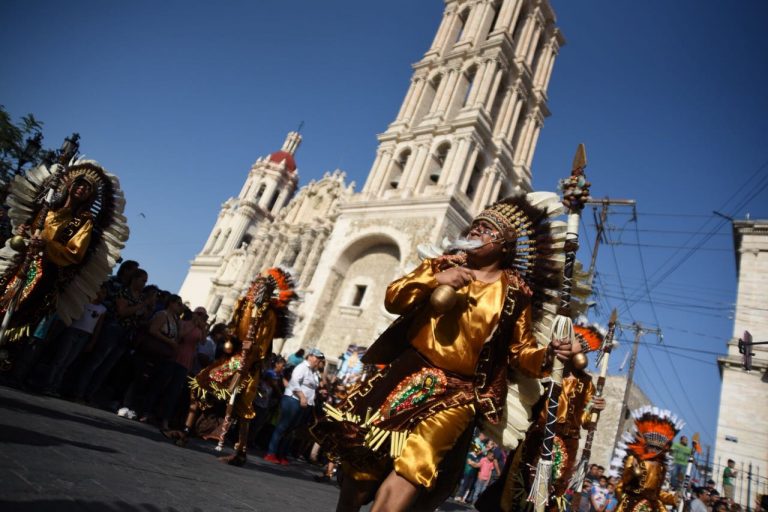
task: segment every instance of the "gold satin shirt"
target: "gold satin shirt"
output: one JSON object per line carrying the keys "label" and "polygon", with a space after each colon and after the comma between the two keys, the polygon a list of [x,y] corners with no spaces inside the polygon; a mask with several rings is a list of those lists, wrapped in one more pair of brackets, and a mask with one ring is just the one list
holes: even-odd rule
{"label": "gold satin shirt", "polygon": [[45,249],[47,258],[57,266],[67,266],[81,263],[90,244],[93,224],[91,219],[87,219],[65,245],[55,240],[60,232],[73,218],[70,208],[62,208],[57,211],[49,211],[46,217],[41,237],[46,242]]}
{"label": "gold satin shirt", "polygon": [[629,503],[630,499],[648,499],[655,511],[666,512],[666,505],[677,507],[679,501],[675,493],[660,489],[665,481],[666,470],[664,464],[654,460],[639,460],[631,454],[626,457],[621,478],[616,490],[619,501],[617,512],[631,512],[634,508],[634,504]]}
{"label": "gold satin shirt", "polygon": [[[562,390],[559,398],[556,423],[557,427],[556,431],[563,437],[580,438],[580,428],[588,428],[591,412],[587,411],[586,407],[593,398],[595,390],[591,377],[584,372],[579,375],[570,374],[562,380]],[[547,411],[545,407],[542,412],[543,420],[540,424],[545,424]]]}
{"label": "gold satin shirt", "polygon": [[[457,305],[450,311],[444,314],[437,313],[429,304],[414,320],[408,334],[412,346],[438,368],[466,376],[474,376],[480,352],[484,343],[491,337],[499,322],[508,284],[506,275],[502,274],[501,278],[491,283],[475,281],[457,290],[458,298]],[[386,309],[393,314],[404,314],[416,305],[428,300],[433,290],[438,286],[431,260],[427,259],[411,273],[390,284],[387,290],[385,302]],[[531,308],[527,305],[515,323],[512,338],[509,342],[510,367],[530,377],[542,377],[546,353],[546,348],[539,348],[532,333],[531,318]]]}

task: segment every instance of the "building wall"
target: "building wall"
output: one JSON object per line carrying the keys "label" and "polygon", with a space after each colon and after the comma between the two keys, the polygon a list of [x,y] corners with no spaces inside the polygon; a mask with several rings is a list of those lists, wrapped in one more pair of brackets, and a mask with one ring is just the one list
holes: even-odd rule
{"label": "building wall", "polygon": [[728,459],[734,459],[738,473],[735,492],[737,502],[747,506],[747,478],[750,463],[752,467],[751,493],[753,500],[757,492],[768,493],[768,410],[768,345],[754,346],[753,369],[747,372],[742,365],[742,358],[738,350],[738,339],[742,337],[745,330],[751,333],[754,341],[768,341],[768,246],[768,220],[734,222],[734,236],[738,275],[738,289],[733,337],[728,343],[728,355],[718,359],[722,381],[716,441],[713,462],[715,471],[713,477],[721,489],[722,471]]}
{"label": "building wall", "polygon": [[[603,391],[603,395],[606,400],[606,409],[601,413],[593,441],[590,462],[603,466],[607,471],[610,466],[610,462],[613,457],[614,443],[618,431],[624,432],[631,428],[631,416],[620,418],[621,406],[627,381],[626,376],[620,375],[606,376],[606,381]],[[630,411],[646,405],[651,405],[650,401],[643,391],[634,383],[629,396],[628,407]],[[583,449],[587,432],[583,431],[580,443],[580,449]],[[593,380],[597,383],[597,375]]]}

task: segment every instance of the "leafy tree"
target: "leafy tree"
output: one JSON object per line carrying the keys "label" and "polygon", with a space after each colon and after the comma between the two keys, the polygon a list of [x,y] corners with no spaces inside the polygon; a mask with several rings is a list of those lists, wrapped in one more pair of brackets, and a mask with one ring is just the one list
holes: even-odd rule
{"label": "leafy tree", "polygon": [[43,135],[42,130],[43,123],[30,114],[23,116],[18,123],[14,123],[4,106],[0,105],[0,181],[5,185],[17,174],[21,172],[29,165],[36,165],[44,161],[53,161],[56,152],[42,148]]}

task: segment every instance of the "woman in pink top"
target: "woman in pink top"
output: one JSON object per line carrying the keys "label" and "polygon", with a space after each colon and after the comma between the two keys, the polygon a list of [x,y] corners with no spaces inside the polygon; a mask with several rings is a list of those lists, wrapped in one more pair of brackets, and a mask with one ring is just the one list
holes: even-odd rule
{"label": "woman in pink top", "polygon": [[[179,329],[179,343],[174,358],[163,363],[163,368],[160,369],[164,378],[164,385],[161,383],[157,390],[165,389],[158,397],[160,401],[160,428],[164,430],[168,428],[168,423],[173,416],[180,397],[186,388],[187,378],[197,356],[197,345],[205,338],[208,316],[204,308],[200,307],[189,313],[185,314],[181,321],[181,325]],[[152,410],[152,403],[145,409],[149,414]]]}
{"label": "woman in pink top", "polygon": [[176,410],[180,396],[188,394],[187,385],[187,378],[194,364],[199,343],[205,338],[208,316],[205,308],[199,307],[184,317],[181,322],[179,344],[174,361],[169,362],[167,373],[169,380],[162,398],[161,419],[161,429],[168,429],[168,424]]}
{"label": "woman in pink top", "polygon": [[493,452],[489,450],[485,457],[479,461],[479,469],[475,491],[475,495],[479,497],[489,484],[492,475],[492,471],[496,470],[496,475],[500,475],[500,469]]}

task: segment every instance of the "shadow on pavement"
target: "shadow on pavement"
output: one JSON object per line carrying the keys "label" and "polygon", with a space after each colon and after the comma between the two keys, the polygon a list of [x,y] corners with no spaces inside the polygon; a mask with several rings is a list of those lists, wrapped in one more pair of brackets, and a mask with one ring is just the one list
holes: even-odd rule
{"label": "shadow on pavement", "polygon": [[[97,512],[182,512],[181,510],[174,507],[161,508],[149,503],[133,504],[122,501],[118,501],[109,503],[98,501],[76,500],[60,500],[10,501],[0,501],[0,509],[9,511],[20,512]],[[184,512],[203,512],[201,508],[194,508],[185,510]]]}
{"label": "shadow on pavement", "polygon": [[[109,448],[101,446],[78,442],[29,430],[6,425],[0,425],[0,438],[6,443],[20,444],[34,446],[45,446],[70,445],[81,448],[91,450],[108,453],[120,453],[119,451]],[[4,509],[8,511],[13,509]]]}
{"label": "shadow on pavement", "polygon": [[69,421],[81,423],[101,429],[106,429],[138,436],[158,441],[158,436],[156,431],[142,427],[133,426],[130,422],[117,423],[93,417],[68,413],[32,404],[6,396],[0,396],[0,409],[3,408],[20,412],[24,412],[57,420]]}

